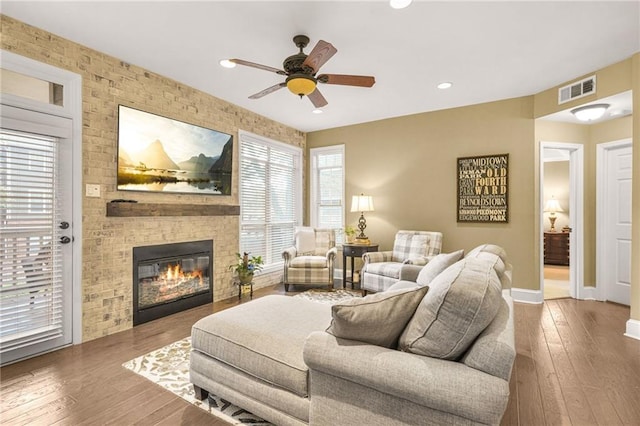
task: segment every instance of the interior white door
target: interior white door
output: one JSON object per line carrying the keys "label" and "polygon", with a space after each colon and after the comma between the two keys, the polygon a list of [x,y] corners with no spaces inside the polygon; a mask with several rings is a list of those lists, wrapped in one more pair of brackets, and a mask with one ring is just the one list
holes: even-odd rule
{"label": "interior white door", "polygon": [[0,363],[4,364],[61,347],[72,342],[72,211],[72,152],[71,148],[72,120],[43,113],[1,105],[2,124],[0,130],[0,257],[2,268],[0,279]]}
{"label": "interior white door", "polygon": [[632,146],[624,146],[606,150],[605,168],[605,196],[603,201],[605,207],[604,260],[602,264],[604,268],[604,279],[605,299],[611,301],[627,305],[630,304],[631,261],[632,175]]}

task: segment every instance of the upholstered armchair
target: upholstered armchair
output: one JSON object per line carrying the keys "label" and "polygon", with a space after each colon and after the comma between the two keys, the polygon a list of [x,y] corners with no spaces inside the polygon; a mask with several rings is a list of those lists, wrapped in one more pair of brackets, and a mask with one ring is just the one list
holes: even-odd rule
{"label": "upholstered armchair", "polygon": [[431,259],[440,253],[442,245],[442,233],[438,232],[400,230],[396,234],[392,251],[370,252],[363,255],[364,263],[361,274],[362,288],[365,294],[368,290],[377,292],[386,290],[393,284],[400,280],[414,280],[421,268]]}
{"label": "upholstered armchair", "polygon": [[284,266],[283,282],[285,287],[285,291],[289,290],[289,284],[318,285],[325,285],[333,289],[334,262],[337,252],[335,245],[335,231],[331,229],[316,229],[309,227],[296,227],[294,239],[294,245],[283,252]]}

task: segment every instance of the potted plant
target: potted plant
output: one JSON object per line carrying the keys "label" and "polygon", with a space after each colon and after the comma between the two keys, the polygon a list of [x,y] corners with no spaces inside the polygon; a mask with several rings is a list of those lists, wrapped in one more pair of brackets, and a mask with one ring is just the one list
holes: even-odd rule
{"label": "potted plant", "polygon": [[356,233],[356,229],[353,227],[349,225],[347,225],[344,229],[345,239],[347,244],[350,244],[354,242],[355,237]]}
{"label": "potted plant", "polygon": [[261,256],[250,256],[246,251],[242,254],[236,253],[237,262],[229,266],[229,269],[234,271],[237,275],[239,280],[242,285],[251,283],[254,274],[262,269],[263,261]]}

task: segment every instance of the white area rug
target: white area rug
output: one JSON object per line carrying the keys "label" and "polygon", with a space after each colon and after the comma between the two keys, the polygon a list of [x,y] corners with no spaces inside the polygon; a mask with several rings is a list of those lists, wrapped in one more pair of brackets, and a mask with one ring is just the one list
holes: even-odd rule
{"label": "white area rug", "polygon": [[[223,399],[211,394],[205,401],[196,400],[194,391],[189,379],[189,359],[191,347],[191,339],[188,337],[124,363],[122,366],[140,375],[182,398],[186,401],[232,424],[272,425],[270,423]],[[334,291],[310,290],[292,297],[302,298],[322,303],[334,303],[355,297],[360,297],[360,291],[338,289]]]}

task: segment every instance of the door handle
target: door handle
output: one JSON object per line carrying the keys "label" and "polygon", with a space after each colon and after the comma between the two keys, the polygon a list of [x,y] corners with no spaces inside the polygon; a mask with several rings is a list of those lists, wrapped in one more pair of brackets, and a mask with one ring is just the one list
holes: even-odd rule
{"label": "door handle", "polygon": [[67,236],[62,236],[60,239],[60,243],[63,244],[67,244],[71,242],[71,238]]}
{"label": "door handle", "polygon": [[59,226],[60,229],[68,229],[70,225],[68,222],[64,221],[62,221]]}

